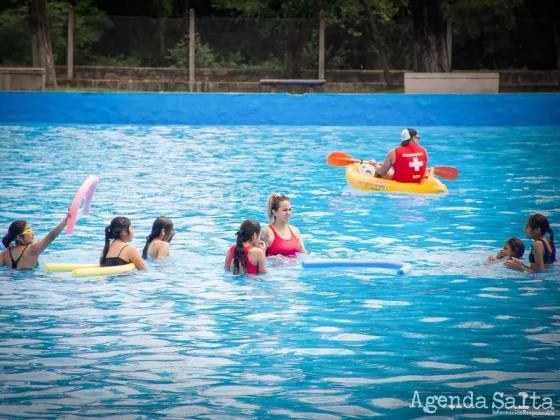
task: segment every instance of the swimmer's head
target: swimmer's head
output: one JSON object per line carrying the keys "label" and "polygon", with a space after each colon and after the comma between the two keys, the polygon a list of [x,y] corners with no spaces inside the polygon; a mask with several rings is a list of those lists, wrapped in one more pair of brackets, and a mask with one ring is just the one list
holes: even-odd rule
{"label": "swimmer's head", "polygon": [[522,241],[518,238],[510,238],[505,242],[504,246],[505,256],[510,257],[518,258],[522,258],[525,251],[525,247]]}
{"label": "swimmer's head", "polygon": [[245,220],[241,225],[237,233],[237,244],[242,244],[246,242],[250,242],[254,245],[258,244],[258,241],[260,237],[261,227],[257,221],[253,220]]}
{"label": "swimmer's head", "polygon": [[110,245],[110,241],[118,239],[124,242],[130,242],[134,235],[134,230],[131,223],[129,219],[125,217],[120,216],[114,218],[111,222],[105,229],[105,246],[100,260],[100,264],[103,265],[105,261]]}
{"label": "swimmer's head", "polygon": [[11,223],[8,229],[7,233],[4,237],[2,241],[3,245],[7,248],[13,243],[16,245],[28,245],[34,243],[34,232],[30,225],[26,221],[22,220],[18,220]]}
{"label": "swimmer's head", "polygon": [[277,218],[282,217],[287,224],[291,215],[291,211],[290,200],[286,195],[276,193],[272,193],[269,198],[268,202],[267,211],[267,216],[270,223],[274,223]]}
{"label": "swimmer's head", "polygon": [[527,220],[525,229],[527,236],[531,235],[531,239],[537,238],[546,234],[547,233],[552,233],[552,231],[548,220],[545,215],[539,214],[533,214]]}
{"label": "swimmer's head", "polygon": [[554,241],[554,234],[547,217],[541,214],[532,214],[528,219],[525,227],[525,231],[527,238],[534,239],[538,239],[542,237],[547,233],[549,234],[549,241],[554,261],[556,261],[556,247]]}
{"label": "swimmer's head", "polygon": [[170,242],[174,236],[175,232],[173,223],[170,219],[166,217],[160,216],[153,223],[151,232],[147,239],[150,241],[155,239],[159,239],[166,242]]}
{"label": "swimmer's head", "polygon": [[408,145],[412,142],[415,141],[417,144],[420,138],[420,137],[418,133],[415,129],[409,128],[405,129],[401,132],[401,145],[404,146]]}
{"label": "swimmer's head", "polygon": [[245,220],[241,225],[237,233],[237,239],[233,256],[233,266],[232,270],[233,274],[238,274],[241,272],[246,270],[245,255],[245,243],[249,242],[252,246],[257,246],[260,238],[261,226],[256,220]]}
{"label": "swimmer's head", "polygon": [[148,249],[152,241],[157,239],[166,242],[170,243],[173,237],[174,237],[175,233],[173,222],[169,218],[161,216],[156,219],[153,224],[151,232],[146,238],[146,243],[143,250],[142,255],[143,259],[148,259]]}

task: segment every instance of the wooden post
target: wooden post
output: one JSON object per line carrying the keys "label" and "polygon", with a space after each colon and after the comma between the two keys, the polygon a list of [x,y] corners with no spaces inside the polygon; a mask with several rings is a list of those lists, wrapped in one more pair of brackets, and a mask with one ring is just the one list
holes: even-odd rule
{"label": "wooden post", "polygon": [[193,91],[195,79],[195,38],[196,34],[195,29],[195,16],[194,9],[191,8],[189,12],[189,91]]}
{"label": "wooden post", "polygon": [[74,53],[74,23],[75,25],[74,16],[74,10],[72,5],[70,3],[68,11],[68,22],[67,45],[67,79],[72,81],[73,77]]}
{"label": "wooden post", "polygon": [[325,79],[325,31],[324,12],[321,10],[319,14],[319,46],[318,69],[318,79]]}

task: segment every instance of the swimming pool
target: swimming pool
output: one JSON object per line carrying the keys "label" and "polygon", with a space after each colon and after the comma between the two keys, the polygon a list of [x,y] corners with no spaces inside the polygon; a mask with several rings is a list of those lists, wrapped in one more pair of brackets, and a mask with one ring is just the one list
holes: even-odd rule
{"label": "swimming pool", "polygon": [[[91,173],[101,178],[90,215],[79,220],[73,235],[62,234],[42,256],[41,262],[95,262],[103,246],[103,228],[116,214],[130,217],[136,229],[134,244],[140,249],[155,217],[165,215],[173,219],[177,231],[169,261],[150,265],[150,272],[112,279],[73,278],[67,273],[0,271],[0,361],[0,393],[2,418],[276,418],[339,419],[384,415],[389,418],[422,418],[432,409],[410,406],[417,390],[424,403],[426,395],[467,396],[469,391],[486,398],[488,409],[453,409],[436,407],[434,414],[451,418],[461,413],[490,414],[495,391],[517,396],[522,391],[552,398],[559,411],[560,271],[530,276],[482,263],[511,236],[523,237],[524,222],[532,212],[545,212],[559,231],[560,205],[558,133],[554,127],[416,127],[434,165],[455,165],[461,173],[457,182],[447,181],[449,195],[429,196],[368,194],[348,188],[343,169],[326,165],[326,156],[337,149],[359,158],[381,158],[396,143],[401,127],[53,125],[0,125],[1,170],[0,226],[21,217],[31,221],[40,237],[62,218],[80,183]],[[300,261],[271,262],[270,274],[256,278],[236,277],[222,271],[225,252],[243,218],[254,218],[264,223],[267,196],[274,191],[290,194],[294,211],[291,222],[302,230],[307,248],[320,258],[387,259],[413,263],[411,274],[397,277],[392,271],[362,269],[302,270]]]}

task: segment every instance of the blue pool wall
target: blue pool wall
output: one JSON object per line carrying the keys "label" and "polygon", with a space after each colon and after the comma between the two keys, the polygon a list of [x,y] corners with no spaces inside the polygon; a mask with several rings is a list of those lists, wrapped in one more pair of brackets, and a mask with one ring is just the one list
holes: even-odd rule
{"label": "blue pool wall", "polygon": [[135,93],[43,92],[0,92],[0,123],[110,124],[189,125],[297,125],[346,126],[535,126],[560,125],[560,94],[463,94],[459,95],[443,94],[316,94],[294,95],[287,94]]}

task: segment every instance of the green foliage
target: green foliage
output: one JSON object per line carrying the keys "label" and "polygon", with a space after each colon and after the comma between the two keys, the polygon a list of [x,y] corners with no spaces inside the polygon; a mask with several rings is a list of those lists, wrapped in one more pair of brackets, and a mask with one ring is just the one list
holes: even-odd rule
{"label": "green foliage", "polygon": [[[0,14],[0,38],[3,42],[0,42],[0,64],[7,65],[31,65],[31,44],[29,26],[27,16],[27,5],[14,9],[10,9],[6,10]],[[20,11],[25,6],[25,19]]]}
{"label": "green foliage", "polygon": [[[302,53],[302,67],[305,69],[316,69],[318,66],[318,56],[319,52],[318,43],[318,30],[315,30],[312,35],[312,40],[305,44]],[[344,48],[337,48],[333,45],[325,48],[325,60],[329,69],[342,69],[346,68],[346,63],[349,56],[349,50]]]}
{"label": "green foliage", "polygon": [[[189,36],[185,35],[176,45],[168,50],[166,57],[170,62],[172,67],[181,68],[187,68],[189,61]],[[218,67],[218,61],[213,50],[209,45],[202,42],[198,33],[195,37],[196,67],[201,68],[209,68]]]}
{"label": "green foliage", "polygon": [[[28,5],[20,2],[19,6],[4,10],[0,15],[0,58],[0,64],[23,65],[31,65],[31,47],[30,32],[28,20]],[[98,40],[102,34],[111,24],[105,13],[100,11],[90,4],[92,0],[83,0],[78,2],[75,11],[75,36],[74,41],[76,62],[86,61],[92,44]],[[67,41],[68,2],[63,0],[52,0],[47,3],[48,16],[51,30],[51,41],[55,63],[63,64],[66,57]]]}
{"label": "green foliage", "polygon": [[457,0],[449,4],[449,11],[453,24],[453,35],[455,64],[465,68],[465,63],[470,63],[466,68],[475,69],[486,68],[493,69],[506,68],[514,62],[518,44],[516,34],[519,23],[519,17],[524,15],[524,0],[482,0],[475,2],[464,0]]}
{"label": "green foliage", "polygon": [[[220,56],[215,51],[209,44],[202,42],[198,33],[195,40],[196,60],[195,64],[197,68],[257,68],[280,69],[283,63],[276,57],[271,54],[261,63],[256,63],[252,62],[240,51],[236,51]],[[189,38],[187,34],[174,46],[167,51],[166,58],[172,67],[179,68],[188,68],[188,56]]]}

